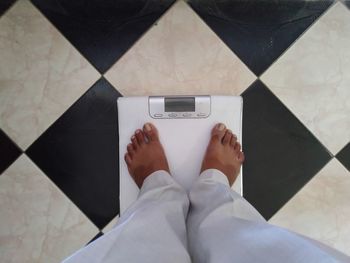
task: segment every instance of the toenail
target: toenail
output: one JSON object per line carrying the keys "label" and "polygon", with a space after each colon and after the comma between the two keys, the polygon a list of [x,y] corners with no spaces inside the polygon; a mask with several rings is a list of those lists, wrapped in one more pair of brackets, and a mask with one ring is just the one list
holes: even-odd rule
{"label": "toenail", "polygon": [[227,131],[228,133],[232,133],[232,131],[228,129]]}
{"label": "toenail", "polygon": [[237,137],[234,133],[233,136],[234,138],[238,138]]}
{"label": "toenail", "polygon": [[145,128],[147,131],[151,131],[151,127],[149,123],[147,123],[145,124]]}
{"label": "toenail", "polygon": [[219,128],[217,129],[221,131],[225,129],[225,125],[221,123],[219,124],[218,124],[217,128]]}
{"label": "toenail", "polygon": [[140,130],[136,130],[136,134],[140,133]]}
{"label": "toenail", "polygon": [[134,134],[131,138],[133,141],[135,138]]}

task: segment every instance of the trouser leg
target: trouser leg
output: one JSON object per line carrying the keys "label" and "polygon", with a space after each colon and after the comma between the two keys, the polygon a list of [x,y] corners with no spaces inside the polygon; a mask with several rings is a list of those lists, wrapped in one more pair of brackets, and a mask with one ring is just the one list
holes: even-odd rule
{"label": "trouser leg", "polygon": [[190,203],[191,203],[187,221],[189,249],[191,255],[194,263],[217,262],[223,263],[230,262],[267,262],[271,263],[290,262],[349,262],[350,258],[343,254],[327,246],[282,228],[270,225],[264,219],[246,200],[232,190],[225,175],[216,169],[208,169],[202,173],[194,184],[189,194]]}
{"label": "trouser leg", "polygon": [[105,263],[114,262],[190,262],[190,257],[187,251],[186,219],[189,205],[189,200],[186,192],[166,171],[157,171],[146,178],[141,189],[137,200],[122,215],[113,229],[95,241],[66,259],[65,263],[78,262],[101,262]]}

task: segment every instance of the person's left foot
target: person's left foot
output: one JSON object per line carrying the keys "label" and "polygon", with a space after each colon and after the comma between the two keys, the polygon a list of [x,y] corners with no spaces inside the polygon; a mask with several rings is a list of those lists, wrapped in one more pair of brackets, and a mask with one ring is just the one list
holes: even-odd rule
{"label": "person's left foot", "polygon": [[140,189],[144,180],[151,174],[156,171],[160,170],[164,170],[170,173],[168,163],[162,146],[159,140],[158,132],[155,126],[149,123],[146,123],[143,128],[143,131],[139,129],[135,131],[135,134],[131,138],[131,143],[128,144],[127,148],[127,152],[124,157],[127,164],[128,168],[130,174]]}

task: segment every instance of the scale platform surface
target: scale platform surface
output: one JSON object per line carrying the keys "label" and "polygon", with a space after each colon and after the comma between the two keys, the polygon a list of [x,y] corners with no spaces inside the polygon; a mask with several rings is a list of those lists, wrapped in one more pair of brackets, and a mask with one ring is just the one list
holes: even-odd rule
{"label": "scale platform surface", "polygon": [[[237,135],[239,142],[242,142],[242,114],[243,102],[242,97],[238,96],[167,96],[133,97],[120,97],[117,102],[118,110],[119,133],[120,187],[120,215],[137,199],[139,189],[129,174],[124,158],[127,145],[136,129],[142,129],[144,123],[149,122],[153,123],[158,129],[160,140],[163,146],[173,178],[188,191],[199,174],[203,157],[210,138],[211,131],[215,124],[222,122]],[[240,174],[232,187],[236,192],[242,195],[242,168]]]}

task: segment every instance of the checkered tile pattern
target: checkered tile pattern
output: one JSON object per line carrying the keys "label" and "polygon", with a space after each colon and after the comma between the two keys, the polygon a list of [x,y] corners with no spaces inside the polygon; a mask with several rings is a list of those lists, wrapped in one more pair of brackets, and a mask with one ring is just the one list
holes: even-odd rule
{"label": "checkered tile pattern", "polygon": [[350,6],[349,1],[246,1],[191,0],[187,2],[167,0],[103,1],[33,0],[7,0],[0,3],[0,254],[1,262],[58,262],[78,249],[110,230],[117,221],[119,211],[118,136],[116,99],[121,96],[137,95],[186,94],[240,95],[244,98],[243,125],[243,147],[246,157],[243,182],[245,197],[271,223],[288,228],[326,243],[350,255],[350,100]]}

